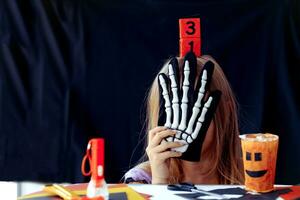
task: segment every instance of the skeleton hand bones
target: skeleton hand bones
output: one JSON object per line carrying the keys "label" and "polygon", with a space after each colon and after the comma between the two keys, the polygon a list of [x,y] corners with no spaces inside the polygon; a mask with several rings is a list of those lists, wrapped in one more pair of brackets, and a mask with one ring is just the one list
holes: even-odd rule
{"label": "skeleton hand bones", "polygon": [[221,96],[221,92],[218,90],[211,92],[207,94],[208,89],[211,81],[214,69],[214,64],[210,61],[206,62],[200,74],[195,88],[197,61],[196,56],[191,52],[185,56],[181,79],[180,80],[178,62],[176,58],[171,59],[168,65],[168,75],[162,73],[158,75],[159,86],[160,90],[160,99],[164,108],[165,109],[160,108],[160,116],[159,125],[164,121],[164,126],[177,131],[176,135],[172,137],[167,137],[165,141],[178,141],[187,144],[183,146],[171,150],[182,152],[184,154],[180,157],[186,160],[195,161],[200,160],[202,144],[216,108]]}

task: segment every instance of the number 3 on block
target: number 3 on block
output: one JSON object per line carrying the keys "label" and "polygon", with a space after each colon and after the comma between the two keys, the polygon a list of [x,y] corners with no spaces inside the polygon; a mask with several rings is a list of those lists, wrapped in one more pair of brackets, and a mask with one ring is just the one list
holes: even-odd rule
{"label": "number 3 on block", "polygon": [[201,38],[200,22],[200,18],[187,18],[185,19],[179,19],[180,39],[186,38]]}

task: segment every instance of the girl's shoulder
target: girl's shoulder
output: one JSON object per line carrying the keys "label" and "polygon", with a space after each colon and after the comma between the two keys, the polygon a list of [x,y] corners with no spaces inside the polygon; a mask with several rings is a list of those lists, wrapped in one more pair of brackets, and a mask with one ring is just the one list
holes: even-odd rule
{"label": "girl's shoulder", "polygon": [[144,183],[151,184],[152,179],[151,174],[151,169],[150,164],[147,160],[146,162],[141,163],[136,166],[125,173],[124,177],[125,179],[125,183]]}

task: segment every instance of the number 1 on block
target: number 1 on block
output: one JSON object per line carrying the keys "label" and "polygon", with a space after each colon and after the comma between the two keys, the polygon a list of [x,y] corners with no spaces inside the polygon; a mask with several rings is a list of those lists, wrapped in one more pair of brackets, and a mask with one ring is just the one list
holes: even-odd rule
{"label": "number 1 on block", "polygon": [[184,57],[186,53],[188,53],[190,51],[194,52],[194,54],[198,57],[200,57],[202,55],[201,50],[201,42],[200,38],[182,38],[184,39],[180,39],[180,57]]}

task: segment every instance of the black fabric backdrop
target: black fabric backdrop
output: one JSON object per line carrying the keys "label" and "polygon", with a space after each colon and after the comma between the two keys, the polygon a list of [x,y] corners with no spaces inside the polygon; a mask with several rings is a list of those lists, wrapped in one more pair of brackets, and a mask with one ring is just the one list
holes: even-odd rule
{"label": "black fabric backdrop", "polygon": [[0,38],[1,42],[0,61],[0,180],[68,181],[75,182],[88,181],[81,176],[80,165],[89,138],[97,136],[106,138],[106,178],[108,182],[118,182],[125,171],[137,161],[142,154],[143,142],[137,143],[144,137],[143,125],[144,115],[143,104],[146,93],[154,77],[166,59],[178,53],[178,18],[192,16],[201,18],[203,53],[212,55],[221,65],[231,83],[240,105],[240,128],[242,133],[266,131],[278,134],[280,138],[277,177],[277,183],[295,184],[300,182],[300,99],[298,69],[300,65],[300,1],[274,0],[259,1],[249,0],[164,1],[153,0],[132,2],[88,0],[76,1],[32,0],[28,1],[14,0],[2,0],[0,6]]}

